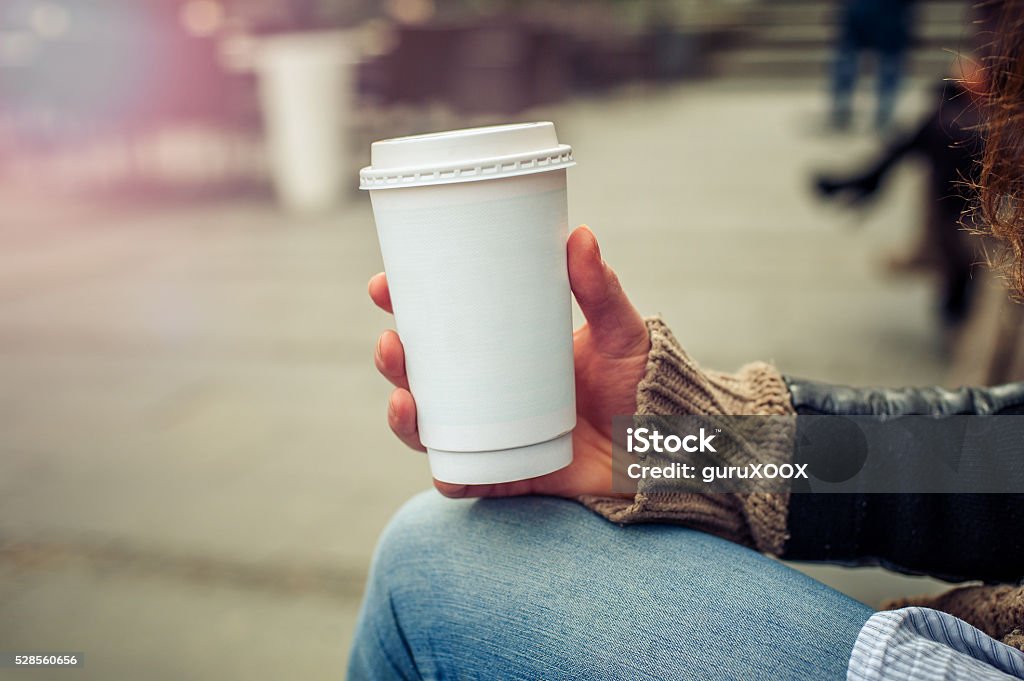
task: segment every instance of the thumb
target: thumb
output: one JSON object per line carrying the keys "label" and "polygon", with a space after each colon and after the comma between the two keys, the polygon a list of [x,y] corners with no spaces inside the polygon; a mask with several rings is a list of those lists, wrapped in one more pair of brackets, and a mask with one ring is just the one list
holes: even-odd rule
{"label": "thumb", "polygon": [[570,235],[567,245],[567,255],[570,285],[581,310],[588,322],[592,336],[599,352],[615,357],[626,357],[646,353],[649,348],[649,335],[643,319],[626,295],[614,271],[603,261],[596,238],[587,226],[581,226]]}

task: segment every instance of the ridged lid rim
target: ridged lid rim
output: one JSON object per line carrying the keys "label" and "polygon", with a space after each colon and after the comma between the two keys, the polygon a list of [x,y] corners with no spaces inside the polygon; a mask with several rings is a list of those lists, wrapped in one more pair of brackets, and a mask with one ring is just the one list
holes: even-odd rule
{"label": "ridged lid rim", "polygon": [[549,171],[574,166],[575,162],[571,145],[561,144],[556,147],[545,150],[535,150],[519,154],[501,156],[443,164],[417,167],[374,169],[371,165],[360,169],[360,190],[371,190],[445,184],[504,178]]}

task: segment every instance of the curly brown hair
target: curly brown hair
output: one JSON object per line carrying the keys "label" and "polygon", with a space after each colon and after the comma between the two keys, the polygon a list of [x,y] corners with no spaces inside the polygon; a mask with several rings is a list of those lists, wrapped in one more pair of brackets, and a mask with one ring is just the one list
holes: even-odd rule
{"label": "curly brown hair", "polygon": [[984,62],[986,86],[981,105],[984,121],[983,127],[985,143],[978,180],[978,199],[980,214],[987,231],[1006,247],[1004,263],[1009,280],[1018,297],[1024,297],[1024,0],[1005,0],[994,7],[996,17],[993,39]]}

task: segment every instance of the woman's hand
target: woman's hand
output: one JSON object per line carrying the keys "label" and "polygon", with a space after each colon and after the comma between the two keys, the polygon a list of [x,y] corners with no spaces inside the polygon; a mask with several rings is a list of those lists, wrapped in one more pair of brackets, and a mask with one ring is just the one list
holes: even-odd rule
{"label": "woman's hand", "polygon": [[[641,316],[629,301],[612,269],[602,260],[595,236],[586,226],[575,229],[568,239],[567,250],[570,285],[587,323],[574,332],[574,349],[577,421],[573,434],[574,457],[571,466],[533,479],[489,485],[455,485],[435,480],[435,486],[443,495],[454,497],[511,496],[533,494],[573,497],[586,494],[607,495],[611,493],[611,418],[636,412],[636,387],[644,374],[650,343],[647,329]],[[402,342],[395,331],[385,331],[379,338],[375,355],[376,368],[395,386],[388,403],[388,423],[396,435],[411,448],[425,451],[418,434],[415,402],[408,385]],[[386,276],[381,272],[370,279],[369,296],[382,309],[392,312]]]}

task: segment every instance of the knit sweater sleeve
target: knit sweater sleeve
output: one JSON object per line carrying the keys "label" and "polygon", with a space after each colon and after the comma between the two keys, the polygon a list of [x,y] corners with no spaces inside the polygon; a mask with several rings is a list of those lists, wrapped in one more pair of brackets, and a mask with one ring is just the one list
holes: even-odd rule
{"label": "knit sweater sleeve", "polygon": [[[688,355],[661,319],[654,317],[646,320],[651,346],[645,373],[637,388],[637,413],[641,415],[794,415],[784,378],[774,367],[764,363],[751,363],[731,374],[704,370]],[[781,554],[787,537],[786,528],[789,494],[712,494],[649,492],[642,483],[633,500],[618,497],[588,496],[579,499],[584,505],[610,520],[622,524],[652,522],[680,524],[697,529],[776,555]]]}

